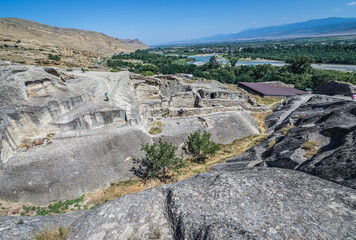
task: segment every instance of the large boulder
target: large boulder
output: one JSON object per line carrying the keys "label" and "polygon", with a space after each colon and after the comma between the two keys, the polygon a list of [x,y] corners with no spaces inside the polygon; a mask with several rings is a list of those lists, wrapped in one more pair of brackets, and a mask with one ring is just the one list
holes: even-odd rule
{"label": "large boulder", "polygon": [[338,95],[351,96],[356,92],[356,86],[350,83],[341,82],[337,81],[331,81],[323,83],[317,87],[313,93],[316,94],[334,95]]}
{"label": "large boulder", "polygon": [[84,215],[72,224],[71,239],[127,239],[131,238],[148,239],[157,228],[162,235],[161,239],[305,239],[344,239],[355,235],[356,213],[354,209],[356,202],[356,191],[300,172],[278,169],[268,169],[264,170],[246,170],[235,172],[218,172],[201,174],[181,182],[126,196],[108,203]]}
{"label": "large boulder", "polygon": [[[355,210],[356,200],[356,191],[339,185],[301,172],[282,169],[255,169],[250,170],[203,173],[181,182],[151,189],[122,197],[79,215],[70,226],[71,230],[70,239],[179,239],[352,239],[356,234],[356,214]],[[68,218],[67,214],[43,218],[29,217],[23,218],[24,222],[21,228],[24,239],[30,239],[32,227],[25,231],[27,225],[31,225],[34,221],[38,221],[38,226],[61,219],[60,216]],[[0,236],[14,238],[17,228],[13,225],[0,229]],[[16,220],[5,218],[0,220],[0,227],[5,224]]]}

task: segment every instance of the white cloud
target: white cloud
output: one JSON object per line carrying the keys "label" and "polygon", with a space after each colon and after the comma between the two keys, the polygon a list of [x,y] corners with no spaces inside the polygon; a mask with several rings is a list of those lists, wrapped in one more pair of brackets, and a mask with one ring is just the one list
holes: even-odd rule
{"label": "white cloud", "polygon": [[356,4],[356,2],[354,1],[352,2],[351,2],[345,5],[350,6],[355,6]]}
{"label": "white cloud", "polygon": [[257,22],[256,21],[252,21],[252,24],[256,24]]}
{"label": "white cloud", "polygon": [[333,11],[340,11],[342,9],[338,8],[334,8],[336,9],[333,9]]}

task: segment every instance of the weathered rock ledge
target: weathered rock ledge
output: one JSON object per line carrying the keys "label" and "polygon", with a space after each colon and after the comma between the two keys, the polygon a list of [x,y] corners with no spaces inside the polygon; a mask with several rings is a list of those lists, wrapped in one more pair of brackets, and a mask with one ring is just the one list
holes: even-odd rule
{"label": "weathered rock ledge", "polygon": [[[160,239],[352,239],[356,233],[355,225],[356,221],[356,191],[302,172],[282,169],[255,169],[249,170],[203,173],[181,182],[152,189],[118,198],[94,209],[88,211],[84,214],[80,213],[74,223],[68,223],[71,228],[70,239],[151,239],[153,233],[160,232]],[[6,223],[17,221],[11,218],[0,219],[0,239],[10,238],[16,236],[30,236],[29,232],[44,224],[52,219],[60,219],[59,216],[41,218],[23,217],[24,224],[9,228],[1,228]],[[34,227],[32,222],[36,219],[42,223]]]}

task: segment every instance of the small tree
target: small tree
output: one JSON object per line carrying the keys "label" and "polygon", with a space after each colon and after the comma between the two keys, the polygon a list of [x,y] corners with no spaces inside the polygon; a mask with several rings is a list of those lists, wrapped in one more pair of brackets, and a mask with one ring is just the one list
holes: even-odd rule
{"label": "small tree", "polygon": [[228,55],[228,59],[230,63],[231,67],[235,67],[239,59],[238,57],[230,54]]}
{"label": "small tree", "polygon": [[312,69],[311,64],[315,62],[316,61],[312,58],[307,56],[296,56],[294,57],[289,59],[288,58],[286,62],[290,64],[288,67],[292,73],[297,74],[303,74],[310,71]]}
{"label": "small tree", "polygon": [[194,156],[196,161],[202,163],[205,161],[207,155],[209,154],[213,154],[220,149],[220,146],[216,143],[212,141],[210,141],[210,136],[212,135],[206,132],[205,130],[202,136],[200,130],[199,130],[189,135],[188,141],[188,146],[189,150],[193,155]]}
{"label": "small tree", "polygon": [[219,62],[217,57],[216,56],[212,56],[211,58],[210,56],[209,63],[209,67],[212,68],[219,68],[221,66],[220,62]]}
{"label": "small tree", "polygon": [[152,145],[146,144],[141,146],[143,147],[140,149],[146,152],[146,157],[142,159],[135,160],[134,162],[140,165],[131,169],[136,176],[146,179],[151,178],[157,178],[161,181],[165,182],[171,177],[170,174],[172,171],[177,172],[179,168],[183,167],[184,163],[182,158],[178,158],[175,154],[177,147],[175,147],[171,144],[166,142],[162,142],[160,138],[158,143],[153,143]]}

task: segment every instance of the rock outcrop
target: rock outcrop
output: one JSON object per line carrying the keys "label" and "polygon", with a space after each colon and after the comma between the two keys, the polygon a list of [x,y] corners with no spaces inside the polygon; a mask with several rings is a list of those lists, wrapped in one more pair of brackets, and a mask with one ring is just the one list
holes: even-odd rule
{"label": "rock outcrop", "polygon": [[[186,180],[118,198],[90,210],[54,216],[16,218],[12,217],[0,217],[0,239],[33,238],[34,232],[50,224],[62,225],[70,228],[70,239],[265,239],[353,239],[356,234],[355,148],[356,114],[356,103],[335,97],[312,95],[305,95],[287,99],[278,106],[266,120],[271,134],[264,142],[250,149],[244,154],[212,167],[213,171],[196,175]],[[133,101],[130,108],[124,107],[126,118],[135,119],[135,125],[127,122],[123,125],[114,122],[83,131],[80,139],[90,143],[85,149],[80,146],[73,134],[78,134],[78,130],[60,131],[50,139],[53,143],[42,148],[33,147],[24,153],[30,163],[25,164],[25,157],[22,161],[16,152],[2,165],[0,185],[5,181],[0,190],[6,193],[8,198],[18,199],[22,198],[37,201],[36,196],[40,196],[46,200],[58,198],[56,191],[63,195],[75,193],[64,181],[75,182],[77,193],[82,193],[84,188],[97,188],[88,184],[84,174],[89,170],[81,167],[88,156],[81,151],[93,156],[89,157],[91,179],[99,179],[104,185],[109,179],[103,179],[102,174],[112,175],[120,171],[112,170],[109,174],[103,172],[111,166],[124,169],[121,160],[115,161],[122,156],[121,149],[125,152],[131,150],[129,138],[154,141],[161,137],[177,145],[184,140],[189,130],[202,128],[212,132],[213,137],[218,141],[237,135],[239,127],[252,128],[255,124],[245,110],[230,112],[226,106],[191,108],[191,115],[197,109],[218,109],[218,113],[199,116],[202,121],[192,122],[193,117],[175,118],[172,113],[177,109],[169,106],[171,97],[185,92],[200,97],[200,101],[210,95],[212,102],[218,96],[224,96],[222,88],[215,90],[216,96],[203,84],[176,84],[180,79],[162,79],[131,76],[132,80],[121,79],[125,85],[132,81],[132,90],[127,89],[117,99],[123,103]],[[158,136],[150,135],[145,132],[161,113],[171,117],[161,118],[161,124],[166,126]],[[31,169],[18,185],[6,188],[13,174],[23,174],[21,164]],[[226,100],[241,104],[234,109],[247,107],[248,98],[225,91],[231,95]],[[64,160],[51,155],[52,162],[42,158],[37,162],[30,158],[50,153],[55,146]],[[19,114],[24,109],[13,104],[10,98],[9,103],[14,110],[2,113],[9,118]],[[105,146],[105,159],[96,163],[95,149]],[[62,161],[73,169],[56,173],[57,163]],[[52,184],[41,189],[40,180],[52,179],[56,178]],[[96,82],[100,79],[107,84],[113,84],[112,76],[103,74],[109,81],[102,80],[95,72]],[[32,105],[35,97],[23,100],[22,106]],[[36,92],[46,95],[50,91],[41,85]],[[50,172],[43,176],[41,163],[51,165],[45,170]],[[28,98],[25,86],[16,93]],[[80,82],[82,76],[72,80],[66,80],[66,84]],[[12,189],[23,189],[21,194],[12,194]],[[115,94],[109,94],[113,99],[112,103],[116,103]],[[56,92],[56,81],[51,81],[53,88]],[[121,146],[121,141],[126,141],[127,148]],[[11,121],[7,120],[1,124],[8,126]],[[125,133],[129,135],[123,139],[117,140]],[[42,97],[41,103],[46,103],[47,97]],[[36,168],[36,178],[30,176]],[[178,121],[179,128],[175,128],[173,123]],[[32,179],[32,183],[25,183],[25,179]],[[79,163],[76,169],[71,162]],[[7,174],[17,167],[17,172]],[[251,134],[247,129],[242,135]],[[57,141],[63,141],[60,149]],[[126,159],[125,164],[130,165],[130,160]],[[86,78],[89,87],[91,78]],[[222,125],[227,119],[230,124]],[[101,169],[98,174],[93,169]],[[71,88],[65,92],[70,95]],[[226,128],[223,133],[221,125]],[[131,94],[137,97],[134,101]],[[16,82],[16,78],[8,82]],[[50,189],[50,194],[44,194]]]}
{"label": "rock outcrop", "polygon": [[[111,183],[129,178],[132,174],[133,159],[142,157],[141,144],[152,143],[160,138],[179,147],[185,144],[190,133],[199,129],[205,130],[212,134],[212,139],[220,143],[230,143],[235,139],[259,133],[256,121],[245,109],[260,111],[268,108],[249,104],[246,96],[230,89],[224,85],[214,81],[189,84],[178,78],[171,76],[147,77],[132,75],[128,72],[111,73],[105,72],[85,72],[74,71],[69,75],[56,68],[45,68],[12,64],[8,62],[0,62],[0,200],[17,202],[22,201],[38,204],[47,204],[54,201],[77,197],[85,193],[107,186]],[[159,120],[162,127],[161,133],[154,135],[149,134],[149,130]],[[184,117],[177,117],[180,106],[184,108]],[[108,92],[109,101],[105,101],[104,92]],[[207,107],[201,107],[203,100]]]}
{"label": "rock outcrop", "polygon": [[350,83],[341,82],[335,81],[331,81],[323,83],[317,87],[313,93],[316,94],[334,95],[338,95],[351,96],[356,92],[356,86]]}
{"label": "rock outcrop", "polygon": [[[181,182],[152,189],[122,197],[79,215],[70,225],[71,230],[70,239],[207,239],[352,239],[355,235],[356,214],[355,210],[356,198],[356,191],[339,185],[301,172],[282,169],[255,169],[249,170],[203,173]],[[0,230],[0,238],[11,237],[22,231],[22,236],[30,236],[30,232],[33,228],[25,228],[37,219],[42,226],[53,219],[59,219],[59,216],[42,218],[24,217],[23,224],[20,228],[6,227]],[[0,221],[1,226],[13,219],[6,218]]]}
{"label": "rock outcrop", "polygon": [[269,138],[262,143],[250,149],[244,154],[228,160],[226,164],[217,165],[212,168],[216,170],[243,168],[247,166],[259,165],[269,167],[275,167],[292,169],[305,172],[352,188],[356,189],[356,149],[355,145],[356,139],[356,102],[340,98],[314,95],[291,98],[283,102],[275,109],[275,113],[267,117],[266,122],[273,133]]}

